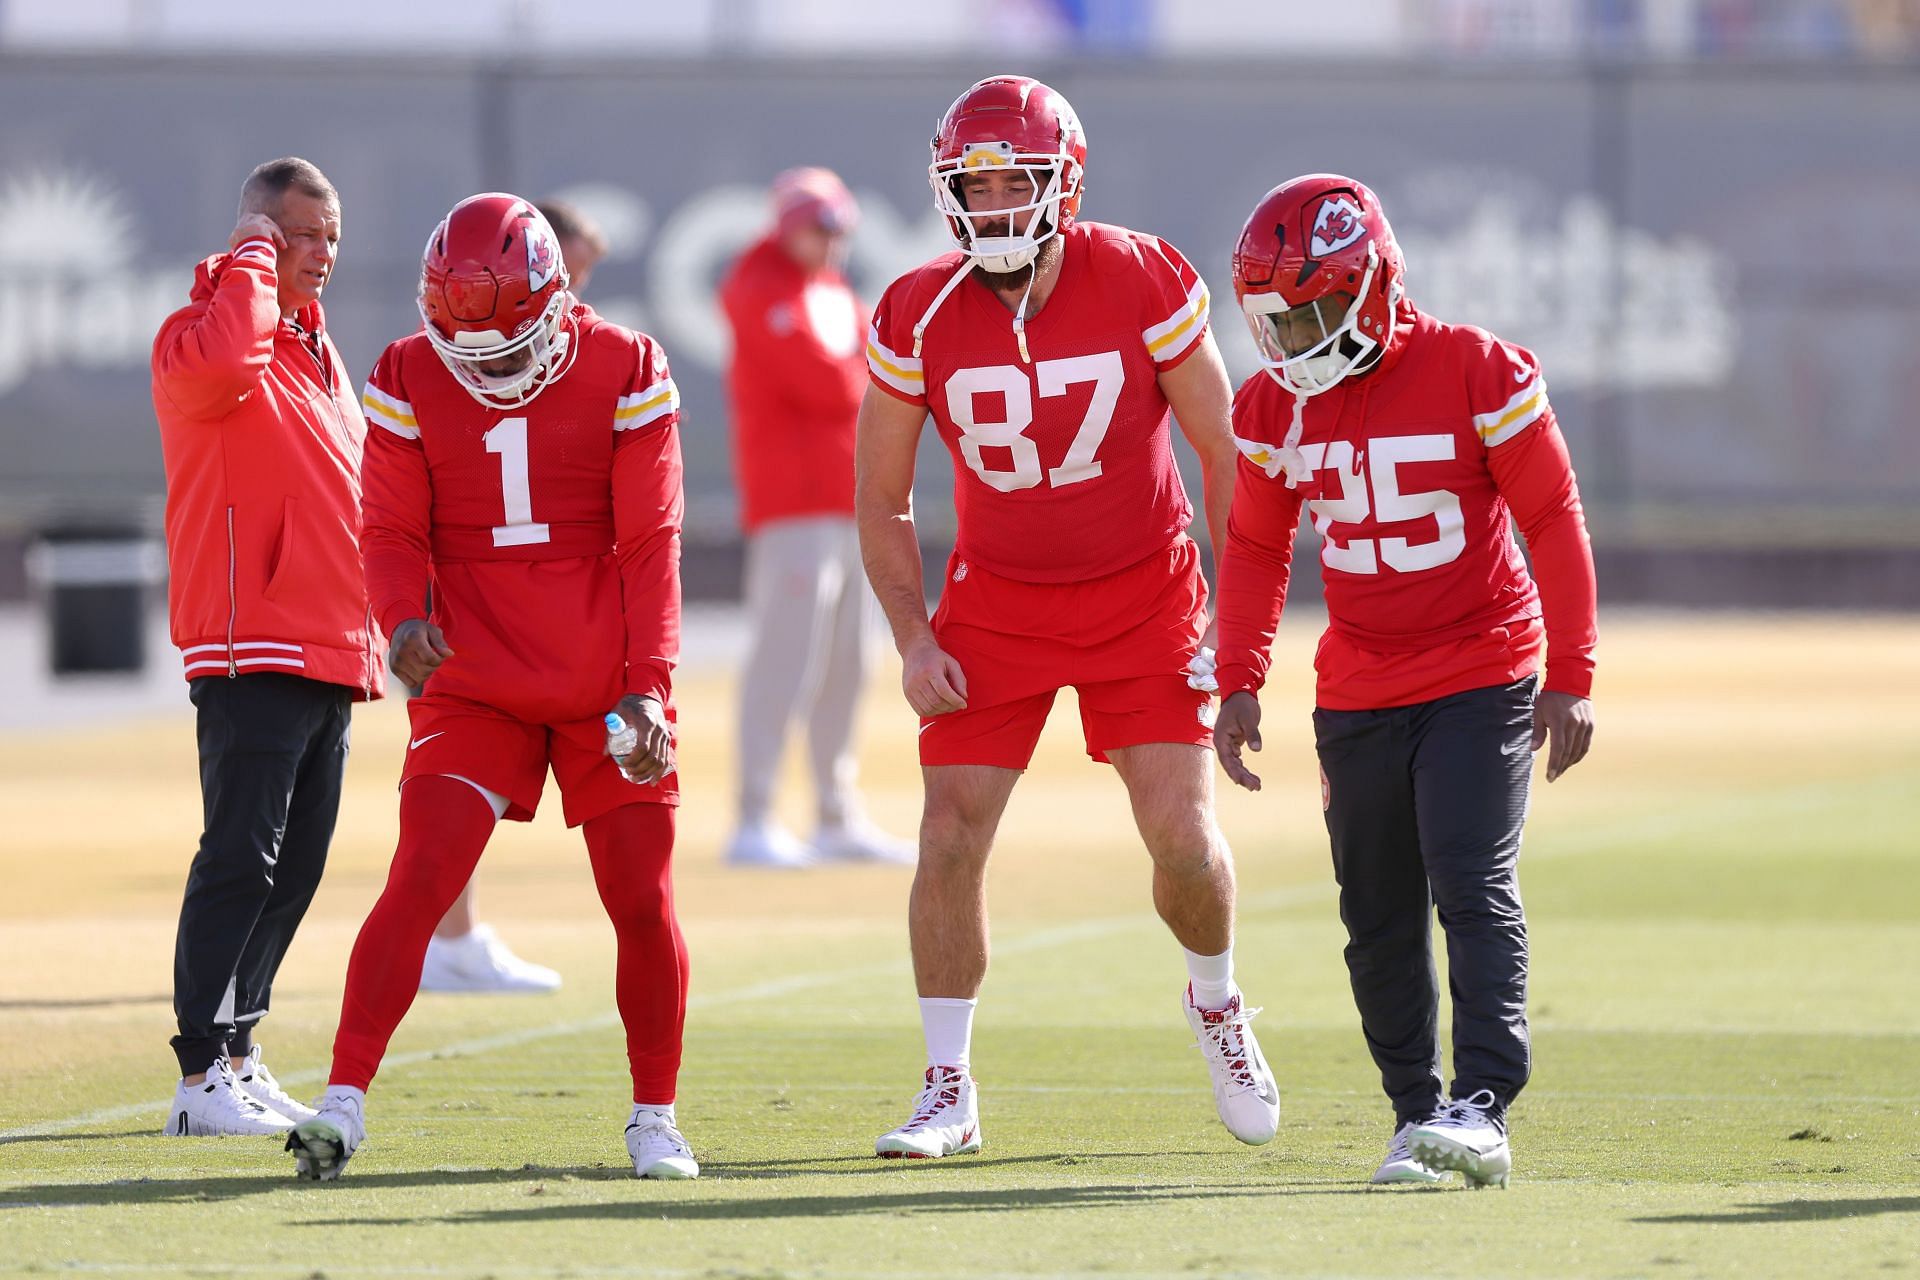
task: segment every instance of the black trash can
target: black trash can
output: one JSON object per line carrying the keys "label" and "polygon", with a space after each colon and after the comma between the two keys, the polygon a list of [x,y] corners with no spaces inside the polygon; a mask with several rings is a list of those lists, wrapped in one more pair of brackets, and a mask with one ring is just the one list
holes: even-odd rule
{"label": "black trash can", "polygon": [[29,548],[26,566],[48,622],[48,651],[54,676],[108,673],[138,673],[145,668],[148,603],[154,586],[164,578],[164,551],[158,540],[136,535],[106,536],[48,534]]}

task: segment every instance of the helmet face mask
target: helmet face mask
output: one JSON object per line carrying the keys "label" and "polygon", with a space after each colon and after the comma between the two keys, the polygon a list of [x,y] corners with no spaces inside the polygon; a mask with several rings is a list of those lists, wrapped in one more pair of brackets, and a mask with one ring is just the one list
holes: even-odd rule
{"label": "helmet face mask", "polygon": [[[1043,243],[1071,226],[1081,199],[1086,143],[1076,115],[1064,98],[1038,81],[1002,75],[981,81],[962,94],[943,115],[931,144],[930,184],[951,236],[964,254],[991,273],[1009,273],[1033,264]],[[968,178],[1022,170],[1031,184],[1032,198],[1003,208],[969,208]]]}
{"label": "helmet face mask", "polygon": [[460,202],[436,228],[423,255],[419,307],[426,335],[445,367],[476,400],[494,409],[524,406],[565,373],[577,353],[572,316],[574,301],[556,237],[543,216],[528,202],[504,193],[488,193]]}
{"label": "helmet face mask", "polygon": [[1336,175],[1312,175],[1277,186],[1258,204],[1243,229],[1233,259],[1235,289],[1267,374],[1297,398],[1313,396],[1373,367],[1390,347],[1397,328],[1397,311],[1403,296],[1401,255],[1377,198],[1364,185]]}

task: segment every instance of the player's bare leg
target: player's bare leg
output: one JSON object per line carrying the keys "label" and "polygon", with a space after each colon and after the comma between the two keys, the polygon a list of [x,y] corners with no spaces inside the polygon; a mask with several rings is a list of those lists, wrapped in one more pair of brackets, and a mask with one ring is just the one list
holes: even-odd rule
{"label": "player's bare leg", "polygon": [[876,1150],[881,1156],[931,1158],[980,1150],[981,1142],[977,1097],[970,1071],[970,1041],[973,1007],[987,970],[989,947],[985,889],[986,867],[999,821],[1021,771],[988,766],[949,765],[923,767],[926,798],[923,813],[919,860],[910,900],[909,929],[928,1057],[923,1088],[907,1121],[877,1140]]}
{"label": "player's bare leg", "polygon": [[1252,1016],[1231,976],[1235,889],[1231,853],[1214,817],[1211,752],[1192,744],[1156,743],[1110,750],[1107,754],[1129,791],[1136,823],[1154,865],[1153,890],[1156,909],[1186,952],[1190,980],[1181,1004],[1208,1063],[1218,1114],[1233,1136],[1253,1145],[1270,1141],[1278,1130],[1279,1100],[1277,1084],[1249,1024]]}
{"label": "player's bare leg", "polygon": [[909,922],[917,990],[921,997],[975,999],[986,974],[989,950],[985,887],[986,869],[994,835],[1020,771],[987,766],[947,765],[924,767],[925,793],[918,866],[911,892]]}

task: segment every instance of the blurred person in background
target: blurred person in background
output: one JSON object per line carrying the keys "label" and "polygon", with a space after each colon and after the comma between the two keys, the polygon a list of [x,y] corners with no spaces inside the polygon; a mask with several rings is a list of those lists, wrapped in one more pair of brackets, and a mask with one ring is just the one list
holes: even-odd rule
{"label": "blurred person in background", "polygon": [[338,810],[352,703],[382,694],[379,644],[361,575],[361,465],[366,429],[349,377],[326,329],[320,298],[336,263],[341,231],[340,198],[319,168],[290,156],[258,166],[244,182],[229,251],[200,263],[188,305],[166,319],[152,346],[152,395],[165,463],[170,625],[197,713],[204,828],[188,877],[178,925],[174,969],[175,1051],[181,1075],[165,1132],[178,1137],[276,1133],[315,1114],[278,1087],[254,1038],[277,972],[322,876]]}
{"label": "blurred person in background", "polygon": [[[478,993],[536,993],[556,990],[563,982],[558,971],[524,960],[512,951],[491,926],[477,919],[474,883],[470,880],[434,931],[429,943],[419,983],[422,991]],[[607,242],[601,230],[586,214],[568,202],[550,199],[535,205],[553,231],[575,295],[581,294],[596,265],[606,256]]]}
{"label": "blurred person in background", "polygon": [[[732,410],[734,460],[746,540],[746,598],[752,635],[740,692],[738,822],[724,856],[731,865],[794,868],[819,860],[912,863],[915,849],[867,822],[856,790],[855,719],[875,644],[875,607],[861,564],[854,510],[855,425],[867,374],[861,341],[866,315],[840,270],[858,207],[838,176],[824,168],[795,168],[776,177],[771,190],[775,225],[736,260],[719,293],[734,338],[727,378]],[[796,720],[805,726],[818,820],[811,841],[803,842],[773,816],[774,793],[788,732]]]}
{"label": "blurred person in background", "polygon": [[[1596,579],[1577,483],[1535,355],[1478,328],[1437,321],[1407,300],[1402,256],[1378,199],[1362,183],[1317,173],[1274,187],[1248,217],[1232,259],[1235,289],[1263,362],[1235,399],[1233,428],[1242,454],[1220,578],[1217,751],[1228,777],[1250,791],[1261,787],[1241,752],[1261,750],[1259,695],[1288,586],[1293,544],[1304,506],[1318,531],[1329,626],[1316,651],[1315,740],[1352,988],[1367,1043],[1396,1117],[1375,1183],[1427,1183],[1457,1169],[1472,1186],[1507,1185],[1511,1164],[1506,1112],[1530,1076],[1527,931],[1517,875],[1533,753],[1549,743],[1549,783],[1584,758],[1592,738]],[[1444,1094],[1430,919],[1436,906],[1447,942],[1455,1077]],[[1515,522],[1527,539],[1538,586],[1511,532]]]}
{"label": "blurred person in background", "polygon": [[[1011,793],[1031,759],[1059,689],[1075,688],[1087,756],[1115,767],[1152,866],[1151,898],[1186,960],[1180,1006],[1204,1056],[1220,1121],[1242,1143],[1263,1144],[1276,1136],[1281,1100],[1233,973],[1236,884],[1232,856],[1214,817],[1210,698],[1196,681],[1209,670],[1207,592],[1170,436],[1174,419],[1201,461],[1208,530],[1217,548],[1226,531],[1234,462],[1228,376],[1209,329],[1208,289],[1182,254],[1160,237],[1078,219],[1088,140],[1063,96],[1029,77],[995,76],[974,85],[951,104],[936,127],[929,177],[956,250],[910,272],[887,288],[868,335],[870,386],[860,414],[858,503],[863,556],[903,661],[903,693],[917,715],[925,798],[908,925],[928,1065],[908,1120],[875,1141],[881,1157],[936,1158],[981,1150],[979,1101],[970,1067],[971,1027],[990,952],[984,881],[994,840]],[[929,619],[912,504],[916,452],[928,417],[953,456],[957,536],[936,613]]]}

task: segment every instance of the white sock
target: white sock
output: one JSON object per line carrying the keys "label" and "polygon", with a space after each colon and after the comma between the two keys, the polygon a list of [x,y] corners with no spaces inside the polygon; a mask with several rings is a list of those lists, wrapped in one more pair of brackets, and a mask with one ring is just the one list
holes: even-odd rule
{"label": "white sock", "polygon": [[659,1104],[635,1103],[630,1117],[629,1126],[646,1118],[658,1117],[677,1128],[677,1121],[674,1103]]}
{"label": "white sock", "polygon": [[1195,1006],[1208,1011],[1226,1008],[1235,993],[1233,978],[1233,952],[1231,944],[1226,951],[1214,956],[1201,955],[1183,948]]}
{"label": "white sock", "polygon": [[365,1091],[359,1088],[340,1084],[329,1084],[326,1089],[322,1101],[329,1097],[333,1097],[353,1100],[364,1113],[365,1107]]}
{"label": "white sock", "polygon": [[972,1022],[977,1003],[976,999],[938,998],[919,998],[919,1004],[929,1065],[956,1067],[970,1074],[970,1046]]}

